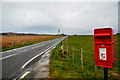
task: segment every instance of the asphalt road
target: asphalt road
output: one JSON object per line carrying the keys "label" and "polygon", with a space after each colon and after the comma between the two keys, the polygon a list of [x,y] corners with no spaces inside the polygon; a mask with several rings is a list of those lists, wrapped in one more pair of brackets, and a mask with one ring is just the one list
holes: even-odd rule
{"label": "asphalt road", "polygon": [[63,38],[59,38],[55,39],[40,43],[37,44],[24,47],[11,50],[5,52],[1,52],[0,55],[2,55],[2,59],[1,57],[0,60],[2,60],[2,78],[13,78],[18,76],[24,72],[30,65],[35,63],[39,57],[39,59],[40,59],[42,55],[50,49],[52,49],[52,47],[54,47],[62,40],[66,38],[67,37],[61,37]]}

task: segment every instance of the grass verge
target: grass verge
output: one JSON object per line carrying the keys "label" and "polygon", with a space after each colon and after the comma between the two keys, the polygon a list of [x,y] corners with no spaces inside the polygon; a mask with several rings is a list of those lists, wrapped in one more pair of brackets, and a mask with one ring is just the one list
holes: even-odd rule
{"label": "grass verge", "polygon": [[[63,41],[64,43],[64,55],[61,53],[60,48],[61,45],[59,43],[58,45],[51,53],[50,61],[50,65],[49,76],[51,78],[102,78],[104,77],[103,72],[103,67],[97,67],[97,76],[95,76],[95,72],[94,59],[94,36],[86,35],[81,35],[77,36],[68,36],[68,39],[67,39]],[[119,63],[118,58],[118,35],[115,35],[115,62],[112,69],[109,69],[109,78],[118,78],[118,61]],[[82,48],[83,58],[83,73],[82,70],[81,61],[80,48]],[[72,55],[73,51],[72,49],[74,46],[74,65],[73,62],[73,57]],[[67,51],[67,45],[68,47],[68,52]],[[68,54],[67,56],[67,52]]]}

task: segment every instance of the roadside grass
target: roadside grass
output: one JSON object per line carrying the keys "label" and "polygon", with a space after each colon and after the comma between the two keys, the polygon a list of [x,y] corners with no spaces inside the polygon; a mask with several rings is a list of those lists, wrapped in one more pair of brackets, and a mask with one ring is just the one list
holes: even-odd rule
{"label": "roadside grass", "polygon": [[[53,39],[57,39],[55,38],[49,38],[51,39],[42,40],[35,42],[31,42],[23,44],[11,46],[6,47],[1,49],[0,51],[5,51],[13,49],[22,47],[31,45],[36,44],[41,42],[48,41]],[[59,38],[59,37],[58,36],[58,38]]]}
{"label": "roadside grass", "polygon": [[[62,54],[60,50],[61,44],[57,44],[59,45],[51,52],[50,63],[49,77],[52,78],[102,78],[104,77],[104,68],[102,67],[97,67],[97,72],[98,72],[96,77],[95,76],[94,56],[94,36],[90,35],[80,35],[76,36],[68,36],[68,38],[65,38],[67,39],[63,41],[64,45],[64,55]],[[116,76],[116,72],[118,75],[118,61],[119,63],[118,58],[118,35],[115,35],[115,62],[112,69],[109,69],[109,78],[117,78]],[[83,73],[82,70],[81,61],[80,48],[82,48],[83,58]],[[74,63],[73,65],[73,60],[72,55],[73,51],[72,49],[74,46]],[[68,57],[67,54],[67,45],[68,47]]]}

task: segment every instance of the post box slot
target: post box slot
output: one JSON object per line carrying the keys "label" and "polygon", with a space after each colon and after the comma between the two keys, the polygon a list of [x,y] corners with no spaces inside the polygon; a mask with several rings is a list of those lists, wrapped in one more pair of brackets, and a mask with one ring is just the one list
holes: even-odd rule
{"label": "post box slot", "polygon": [[103,42],[101,43],[110,43],[111,41],[111,40],[110,36],[98,36],[100,37],[96,37],[95,42],[99,43]]}

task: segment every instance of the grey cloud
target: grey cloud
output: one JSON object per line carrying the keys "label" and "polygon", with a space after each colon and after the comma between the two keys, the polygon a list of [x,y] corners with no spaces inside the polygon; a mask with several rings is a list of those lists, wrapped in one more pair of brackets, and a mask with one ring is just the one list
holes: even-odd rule
{"label": "grey cloud", "polygon": [[120,0],[0,0],[3,2],[118,2]]}
{"label": "grey cloud", "polygon": [[0,2],[0,33],[2,30],[2,4]]}
{"label": "grey cloud", "polygon": [[118,31],[120,34],[120,1],[118,4]]}
{"label": "grey cloud", "polygon": [[27,31],[30,32],[35,32],[52,33],[56,33],[58,27],[61,28],[62,33],[73,34],[73,33],[82,34],[93,34],[93,29],[99,27],[110,26],[114,29],[116,33],[118,29],[118,9],[117,2],[100,2],[102,3],[96,2],[78,2],[66,3],[62,2],[57,3],[53,2],[49,3],[37,3],[31,2],[33,3],[3,3],[3,31],[9,31],[9,30],[17,32]]}

